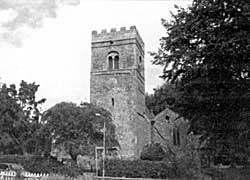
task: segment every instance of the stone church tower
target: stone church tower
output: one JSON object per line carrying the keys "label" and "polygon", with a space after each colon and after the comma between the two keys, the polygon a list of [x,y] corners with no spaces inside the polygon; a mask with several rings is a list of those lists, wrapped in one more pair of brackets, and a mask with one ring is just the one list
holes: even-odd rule
{"label": "stone church tower", "polygon": [[144,44],[135,26],[131,26],[128,30],[122,26],[118,32],[115,28],[108,32],[104,29],[100,34],[95,31],[92,32],[92,51],[91,66],[90,89],[90,102],[106,109],[111,112],[113,121],[116,127],[116,132],[117,138],[121,147],[121,156],[124,158],[138,158],[143,147],[143,146],[149,142],[150,130],[150,124],[144,119],[139,116],[136,112],[142,113],[146,111],[145,100],[145,90],[144,67]]}

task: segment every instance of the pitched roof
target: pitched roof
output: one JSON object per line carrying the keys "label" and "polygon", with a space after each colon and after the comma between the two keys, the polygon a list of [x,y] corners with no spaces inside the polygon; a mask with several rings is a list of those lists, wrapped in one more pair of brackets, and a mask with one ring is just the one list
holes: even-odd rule
{"label": "pitched roof", "polygon": [[161,121],[162,118],[167,119],[167,117],[168,115],[168,119],[171,121],[174,121],[179,119],[183,119],[184,118],[177,113],[172,110],[168,107],[166,108],[158,114],[155,116],[155,121],[158,122],[156,121]]}

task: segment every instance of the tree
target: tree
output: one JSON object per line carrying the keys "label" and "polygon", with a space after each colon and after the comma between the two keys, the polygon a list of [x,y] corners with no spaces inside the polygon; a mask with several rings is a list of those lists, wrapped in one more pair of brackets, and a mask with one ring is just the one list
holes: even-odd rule
{"label": "tree", "polygon": [[219,0],[212,1],[202,0],[194,0],[192,4],[187,10],[176,6],[177,10],[177,14],[172,14],[172,20],[169,22],[162,20],[162,24],[166,28],[167,32],[166,36],[161,38],[160,48],[157,53],[152,53],[154,60],[153,64],[164,66],[162,77],[168,81],[175,83],[181,93],[181,96],[178,101],[174,103],[173,108],[186,118],[190,120],[190,131],[201,135],[201,142],[206,144],[207,149],[212,149],[213,153],[225,153],[235,159],[234,155],[241,150],[245,153],[249,152],[250,123],[249,119],[250,99],[249,93],[250,85],[250,8],[248,0]]}
{"label": "tree", "polygon": [[103,109],[88,103],[83,103],[80,107],[73,103],[62,102],[62,103],[57,104],[45,112],[42,120],[46,122],[46,128],[49,130],[51,138],[53,141],[55,146],[63,146],[65,150],[69,153],[72,159],[75,160],[78,154],[87,155],[93,155],[94,151],[93,147],[97,145],[102,146],[103,136],[103,126],[105,120],[106,126],[106,132],[107,146],[111,146],[117,143],[115,140],[115,135],[114,126],[112,123],[111,114],[107,111]]}
{"label": "tree", "polygon": [[33,153],[38,150],[36,149],[37,139],[37,131],[40,127],[40,123],[39,119],[41,115],[40,111],[40,105],[44,103],[46,99],[42,99],[37,101],[35,95],[37,91],[39,86],[34,83],[29,83],[22,81],[18,90],[16,90],[16,86],[13,84],[8,87],[6,84],[3,84],[0,90],[0,99],[1,103],[0,108],[0,128],[1,142],[7,146],[11,144],[11,148],[16,149],[15,153],[23,153],[21,154]]}
{"label": "tree", "polygon": [[150,110],[156,115],[167,108],[168,106],[172,106],[177,100],[180,96],[180,92],[178,90],[175,85],[167,82],[168,83],[166,83],[159,87],[154,89],[154,93],[152,94],[146,94],[145,98],[145,102],[148,109]]}

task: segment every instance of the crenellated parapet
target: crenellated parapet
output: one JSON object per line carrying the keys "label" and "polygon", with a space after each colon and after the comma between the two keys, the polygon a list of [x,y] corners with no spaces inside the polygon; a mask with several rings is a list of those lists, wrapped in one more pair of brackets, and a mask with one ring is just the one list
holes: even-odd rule
{"label": "crenellated parapet", "polygon": [[132,26],[128,29],[125,28],[127,27],[121,27],[120,30],[115,29],[117,28],[112,28],[108,31],[107,29],[100,30],[102,31],[98,33],[97,31],[92,31],[92,43],[102,43],[122,40],[123,41],[127,39],[128,40],[132,39],[136,39],[142,48],[143,50],[144,48],[144,43],[136,28],[136,26]]}

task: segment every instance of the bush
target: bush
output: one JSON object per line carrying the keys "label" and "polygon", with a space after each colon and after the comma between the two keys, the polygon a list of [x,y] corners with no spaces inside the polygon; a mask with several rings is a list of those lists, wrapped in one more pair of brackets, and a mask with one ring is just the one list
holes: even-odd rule
{"label": "bush", "polygon": [[51,158],[46,158],[38,156],[34,156],[30,158],[28,162],[27,160],[24,165],[25,170],[30,171],[28,172],[41,173],[53,173],[54,169],[62,168],[60,167],[65,165],[59,162],[55,159]]}
{"label": "bush", "polygon": [[15,155],[14,155],[1,155],[0,158],[0,162],[9,163],[14,163],[24,165],[28,160],[29,162],[29,160],[32,156]]}
{"label": "bush", "polygon": [[149,144],[144,147],[141,154],[140,159],[144,160],[155,161],[160,161],[164,159],[165,155],[165,153],[162,146],[158,143],[154,143],[156,144]]}
{"label": "bush", "polygon": [[0,156],[0,162],[13,163],[21,164],[27,172],[28,171],[34,173],[43,173],[50,174],[52,173],[59,174],[72,177],[76,177],[80,175],[87,170],[77,167],[76,163],[71,165],[72,166],[65,165],[61,163],[55,159],[51,157],[52,158],[48,158],[37,156],[25,156],[17,155],[19,156],[13,155],[2,155],[4,156]]}
{"label": "bush", "polygon": [[[155,161],[155,162],[151,161],[141,160],[116,160],[112,159],[114,160],[106,160],[105,163],[105,175],[107,176],[118,177],[139,178],[159,178],[163,179],[168,178],[173,178],[177,177],[177,175],[175,169],[165,162],[159,162]],[[99,174],[101,175],[101,172],[102,168],[101,166]]]}
{"label": "bush", "polygon": [[[52,175],[51,175],[47,177],[42,177],[41,180],[74,180],[72,178],[61,175],[58,175],[54,174]],[[76,178],[75,180],[77,180]]]}
{"label": "bush", "polygon": [[180,176],[185,177],[190,179],[194,178],[198,178],[202,175],[201,172],[201,164],[199,154],[196,147],[197,143],[197,139],[193,136],[188,136],[186,147],[175,151],[176,153],[176,154],[173,160],[172,164],[175,168],[177,172]]}
{"label": "bush", "polygon": [[41,180],[66,180],[66,178],[64,176],[60,175],[51,175],[47,177],[42,177]]}
{"label": "bush", "polygon": [[53,173],[68,176],[72,177],[76,177],[82,174],[85,170],[82,168],[77,167],[77,165],[73,163],[69,166],[70,165],[65,165],[52,158],[34,157],[32,158],[31,158],[29,162],[26,163],[24,167],[27,171],[32,172],[39,173],[46,173],[50,174]]}
{"label": "bush", "polygon": [[42,177],[41,180],[84,180],[84,177],[81,176],[74,178],[61,175],[52,174],[52,175],[46,177]]}

